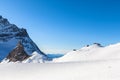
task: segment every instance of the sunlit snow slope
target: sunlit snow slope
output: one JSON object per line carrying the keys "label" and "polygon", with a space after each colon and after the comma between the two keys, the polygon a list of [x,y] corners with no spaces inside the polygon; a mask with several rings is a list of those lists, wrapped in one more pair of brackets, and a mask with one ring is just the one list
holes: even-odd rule
{"label": "sunlit snow slope", "polygon": [[73,61],[71,62],[78,61],[88,61],[99,60],[103,60],[116,59],[120,59],[120,43],[112,45],[111,45],[104,47],[100,46],[102,45],[95,43],[97,44],[92,44],[94,45],[84,47],[79,50],[69,52],[64,56],[57,59],[54,59],[54,62],[70,62]]}

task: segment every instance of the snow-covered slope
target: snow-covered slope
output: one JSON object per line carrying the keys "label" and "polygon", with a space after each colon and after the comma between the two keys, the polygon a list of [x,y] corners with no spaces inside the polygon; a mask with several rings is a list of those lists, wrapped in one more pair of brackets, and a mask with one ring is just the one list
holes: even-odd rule
{"label": "snow-covered slope", "polygon": [[27,29],[22,28],[18,28],[16,25],[12,24],[9,23],[9,21],[1,16],[0,17],[0,60],[4,59],[8,54],[9,52],[15,48],[19,40],[20,41],[21,41],[24,46],[25,50],[27,53],[27,54],[31,54],[30,55],[35,51],[42,55],[45,59],[46,57],[46,56],[37,46],[30,38],[26,30]]}
{"label": "snow-covered slope", "polygon": [[54,59],[54,62],[67,62],[74,61],[72,62],[77,61],[86,61],[101,60],[116,59],[120,59],[120,43],[112,45],[104,47],[103,47],[99,44],[92,44],[94,45],[84,47],[79,50],[69,52],[65,55],[64,56],[57,59]]}
{"label": "snow-covered slope", "polygon": [[30,57],[27,59],[21,62],[24,63],[44,63],[44,60],[43,60],[41,55],[36,52],[33,52],[31,57]]}
{"label": "snow-covered slope", "polygon": [[88,61],[69,63],[59,63],[39,64],[8,64],[0,64],[0,80],[120,80],[120,60],[111,60],[107,61]]}

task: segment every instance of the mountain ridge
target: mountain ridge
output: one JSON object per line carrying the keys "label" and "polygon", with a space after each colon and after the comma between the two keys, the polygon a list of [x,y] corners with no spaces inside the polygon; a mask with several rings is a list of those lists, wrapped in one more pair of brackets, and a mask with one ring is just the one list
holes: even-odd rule
{"label": "mountain ridge", "polygon": [[31,54],[35,51],[41,55],[42,55],[43,59],[46,59],[47,58],[46,54],[41,51],[38,47],[32,40],[29,36],[29,34],[28,34],[26,29],[24,28],[20,28],[15,25],[16,24],[11,24],[7,19],[2,17],[1,15],[0,17],[0,60],[3,60],[8,54],[8,53],[14,49],[19,41],[21,41],[22,45],[23,43],[24,48],[28,55],[33,55]]}

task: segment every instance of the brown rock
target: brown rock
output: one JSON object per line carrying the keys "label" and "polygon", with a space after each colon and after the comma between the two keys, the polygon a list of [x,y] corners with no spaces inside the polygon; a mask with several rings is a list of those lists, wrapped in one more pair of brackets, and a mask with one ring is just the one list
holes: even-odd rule
{"label": "brown rock", "polygon": [[30,57],[29,56],[27,53],[26,53],[22,44],[20,40],[19,43],[18,43],[16,48],[11,51],[7,57],[8,60],[9,58],[9,62],[23,61],[24,60]]}

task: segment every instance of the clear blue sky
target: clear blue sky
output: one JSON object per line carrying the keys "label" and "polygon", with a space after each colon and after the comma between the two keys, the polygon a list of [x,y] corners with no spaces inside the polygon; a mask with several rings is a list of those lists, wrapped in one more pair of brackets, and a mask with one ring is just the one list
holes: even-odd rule
{"label": "clear blue sky", "polygon": [[44,51],[48,53],[59,53],[66,52],[73,49],[78,49],[85,45],[94,43],[95,42],[102,43],[100,44],[106,45],[120,42],[120,1],[118,0],[0,0],[0,15],[7,18],[12,23],[16,24],[18,27],[22,27],[26,28],[30,36],[37,45]]}

